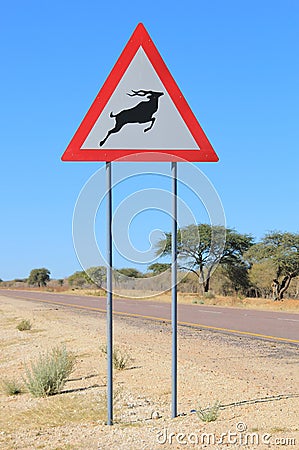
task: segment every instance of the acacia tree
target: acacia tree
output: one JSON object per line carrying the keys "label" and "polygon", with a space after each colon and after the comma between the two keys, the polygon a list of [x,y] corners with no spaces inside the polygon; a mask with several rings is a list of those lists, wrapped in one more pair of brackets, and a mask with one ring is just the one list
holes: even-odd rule
{"label": "acacia tree", "polygon": [[50,279],[50,272],[48,269],[44,268],[38,268],[40,269],[35,269],[31,270],[28,280],[28,284],[31,285],[36,285],[39,287],[48,285],[47,284],[47,283]]}
{"label": "acacia tree", "polygon": [[87,281],[87,282],[95,284],[100,288],[105,280],[106,280],[106,267],[102,266],[95,266],[88,268],[85,273],[85,277]]}
{"label": "acacia tree", "polygon": [[256,262],[252,264],[249,270],[249,278],[252,290],[256,296],[260,295],[266,298],[271,297],[271,283],[275,276],[275,268],[270,260],[264,260],[266,261]]}
{"label": "acacia tree", "polygon": [[251,247],[246,256],[252,264],[269,261],[274,268],[275,274],[271,284],[273,300],[275,301],[283,299],[284,294],[289,287],[292,279],[299,275],[299,234],[286,232],[270,232],[258,243]]}
{"label": "acacia tree", "polygon": [[171,266],[169,263],[154,263],[148,266],[148,268],[149,273],[153,276],[161,274],[168,270]]}
{"label": "acacia tree", "polygon": [[103,283],[106,279],[106,267],[102,266],[94,266],[82,271],[76,271],[75,273],[68,277],[68,283],[72,286],[82,288],[87,285],[94,284],[101,288]]}
{"label": "acacia tree", "polygon": [[77,271],[71,275],[67,278],[69,285],[72,286],[80,288],[82,288],[87,281],[86,279],[86,275],[84,271]]}
{"label": "acacia tree", "polygon": [[[212,226],[208,224],[200,224],[198,225],[190,225],[178,230],[178,257],[181,261],[180,268],[195,273],[198,278],[199,283],[203,286],[203,291],[208,293],[210,286],[210,278],[213,271],[218,264],[223,265],[231,269],[230,273],[244,265],[243,255],[253,243],[253,238],[249,235],[245,234],[241,234],[232,229],[221,227],[223,226]],[[166,238],[161,240],[156,244],[157,251],[157,255],[163,256],[171,254],[171,233],[165,233]]]}
{"label": "acacia tree", "polygon": [[117,269],[117,272],[122,275],[126,277],[133,278],[142,278],[143,276],[143,274],[138,270],[134,268],[120,268],[122,269]]}
{"label": "acacia tree", "polygon": [[250,281],[248,271],[248,265],[243,261],[241,260],[237,262],[223,263],[221,264],[223,271],[224,276],[226,276],[229,281],[231,288],[235,294],[240,293],[247,294],[250,287]]}

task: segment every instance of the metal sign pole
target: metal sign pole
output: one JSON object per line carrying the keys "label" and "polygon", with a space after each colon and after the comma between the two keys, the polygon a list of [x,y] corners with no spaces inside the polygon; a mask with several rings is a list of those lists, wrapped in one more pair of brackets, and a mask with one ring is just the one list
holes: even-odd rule
{"label": "metal sign pole", "polygon": [[175,418],[177,415],[177,165],[176,161],[171,163],[172,183],[172,192],[173,196],[172,201],[172,266],[171,264],[172,272],[171,280],[172,284],[172,304],[171,308],[172,328],[172,418]]}
{"label": "metal sign pole", "polygon": [[106,162],[106,171],[107,207],[106,215],[107,223],[107,299],[107,373],[107,425],[113,425],[113,366],[112,362],[113,346],[113,333],[112,310],[112,238],[112,199],[111,168],[112,162]]}

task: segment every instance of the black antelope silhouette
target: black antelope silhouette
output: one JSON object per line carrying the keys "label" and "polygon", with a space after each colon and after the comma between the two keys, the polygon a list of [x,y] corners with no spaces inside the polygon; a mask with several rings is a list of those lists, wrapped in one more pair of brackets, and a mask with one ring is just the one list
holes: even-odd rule
{"label": "black antelope silhouette", "polygon": [[115,118],[115,125],[113,129],[109,130],[106,136],[98,145],[103,146],[106,141],[111,134],[119,132],[124,125],[131,123],[137,123],[141,124],[144,123],[151,122],[150,126],[143,131],[146,132],[150,130],[153,126],[156,119],[152,116],[158,109],[158,101],[160,96],[164,95],[164,93],[160,92],[140,90],[136,91],[132,90],[132,94],[128,93],[126,94],[132,97],[135,96],[147,97],[147,101],[142,101],[132,108],[121,111],[117,114],[110,113],[110,117]]}

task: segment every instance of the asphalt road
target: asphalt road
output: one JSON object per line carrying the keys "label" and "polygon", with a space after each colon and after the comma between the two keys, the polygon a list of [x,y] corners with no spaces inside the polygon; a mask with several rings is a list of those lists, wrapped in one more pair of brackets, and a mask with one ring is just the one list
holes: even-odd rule
{"label": "asphalt road", "polygon": [[[228,308],[198,305],[178,305],[178,320],[179,324],[200,328],[205,328],[221,332],[237,334],[288,342],[299,343],[299,314],[293,313],[264,311],[235,308]],[[0,295],[19,299],[30,300],[102,312],[106,312],[106,299],[99,297],[38,292],[34,291],[6,290],[0,289]],[[167,303],[161,303],[153,301],[144,301],[128,299],[122,299],[114,298],[113,305],[114,314],[158,320],[163,321],[170,321],[171,317],[171,305]]]}

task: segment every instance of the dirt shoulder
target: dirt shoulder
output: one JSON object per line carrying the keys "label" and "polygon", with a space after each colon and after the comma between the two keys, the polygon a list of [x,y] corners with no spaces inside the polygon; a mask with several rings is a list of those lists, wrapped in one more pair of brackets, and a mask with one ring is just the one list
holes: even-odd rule
{"label": "dirt shoulder", "polygon": [[[298,408],[299,404],[299,393],[298,346],[268,341],[179,327],[178,374],[178,403],[180,416],[175,419],[170,419],[171,389],[171,328],[169,324],[129,318],[114,317],[114,342],[121,352],[129,354],[131,359],[126,370],[114,370],[115,406],[115,424],[112,428],[105,425],[106,413],[106,359],[100,349],[106,340],[106,324],[105,315],[33,302],[2,297],[0,292],[1,378],[22,380],[27,366],[41,353],[59,344],[63,344],[77,355],[76,367],[62,394],[46,398],[33,398],[28,392],[14,397],[0,393],[0,449],[126,449],[227,448],[262,449],[282,445],[298,449],[299,441]],[[216,421],[208,423],[202,422],[194,410],[207,407],[217,401],[221,402],[220,415]],[[21,319],[28,319],[34,324],[30,331],[19,332],[15,327]]]}

